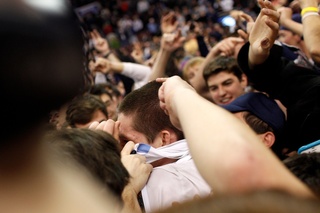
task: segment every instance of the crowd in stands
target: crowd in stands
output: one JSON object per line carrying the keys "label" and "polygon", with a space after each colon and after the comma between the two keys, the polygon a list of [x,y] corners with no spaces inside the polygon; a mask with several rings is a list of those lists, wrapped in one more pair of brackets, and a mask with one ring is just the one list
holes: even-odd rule
{"label": "crowd in stands", "polygon": [[256,0],[192,0],[188,1],[152,0],[50,0],[38,2],[18,0],[4,0],[0,5],[0,36],[2,43],[0,65],[1,108],[3,127],[0,145],[0,208],[2,212],[115,212],[119,213],[166,212],[320,212],[320,0]]}

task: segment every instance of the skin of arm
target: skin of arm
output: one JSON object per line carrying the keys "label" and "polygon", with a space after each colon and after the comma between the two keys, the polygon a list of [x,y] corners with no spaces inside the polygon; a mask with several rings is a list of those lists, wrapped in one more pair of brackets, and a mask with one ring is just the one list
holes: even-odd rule
{"label": "skin of arm", "polygon": [[299,23],[292,20],[292,9],[287,7],[282,7],[277,10],[280,14],[280,24],[293,32],[301,36],[303,35],[303,25]]}
{"label": "skin of arm", "polygon": [[150,67],[144,65],[133,63],[126,62],[110,61],[104,58],[97,58],[96,61],[91,63],[90,69],[94,72],[101,72],[105,74],[112,72],[121,74],[131,78],[134,80],[136,87],[140,87],[144,85],[144,84],[148,82],[148,76],[150,75],[151,71]]}
{"label": "skin of arm", "polygon": [[[303,28],[303,34],[305,43],[307,48],[310,53],[311,57],[315,62],[319,64],[320,62],[320,16],[311,15],[303,19],[302,18]],[[318,7],[318,1],[316,0],[300,0],[300,5],[302,10],[303,9],[307,7]]]}
{"label": "skin of arm", "polygon": [[204,71],[203,70],[205,67],[211,60],[220,55],[231,56],[235,53],[235,48],[236,44],[241,43],[242,43],[245,41],[241,38],[233,37],[229,37],[224,39],[215,45],[210,51],[206,57],[204,61],[201,65],[200,70]]}
{"label": "skin of arm", "polygon": [[166,15],[162,18],[161,25],[161,30],[163,34],[161,40],[161,46],[156,58],[155,62],[152,67],[152,71],[149,77],[149,81],[155,80],[157,78],[166,76],[165,75],[165,68],[169,58],[172,52],[179,47],[181,47],[183,43],[185,40],[185,38],[181,36],[181,32],[179,30],[177,31],[178,22],[179,21],[175,20],[175,16],[174,12],[170,12],[170,13]]}
{"label": "skin of arm", "polygon": [[218,106],[204,99],[195,92],[193,88],[180,78],[176,76],[166,79],[158,79],[158,81],[165,81],[159,91],[159,98],[161,107],[170,117],[170,119],[175,126],[182,129],[184,133],[190,149],[191,154],[200,173],[213,189],[214,193],[219,194],[236,194],[256,190],[275,188],[276,189],[284,190],[295,195],[302,196],[312,197],[313,195],[306,186],[287,170],[281,162],[275,157],[273,153],[260,142],[257,136],[248,126],[244,125],[230,113]]}
{"label": "skin of arm", "polygon": [[159,77],[164,77],[165,73],[165,67],[171,54],[172,53],[162,48],[161,47],[158,53],[155,61],[152,67],[152,71],[150,76],[149,77],[149,81],[152,80],[154,80]]}

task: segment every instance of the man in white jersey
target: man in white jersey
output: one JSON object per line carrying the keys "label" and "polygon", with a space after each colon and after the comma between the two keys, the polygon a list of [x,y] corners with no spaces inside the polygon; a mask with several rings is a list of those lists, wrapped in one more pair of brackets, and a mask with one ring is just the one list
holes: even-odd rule
{"label": "man in white jersey", "polygon": [[122,145],[129,141],[136,143],[135,149],[137,153],[143,155],[147,158],[147,162],[152,164],[154,168],[145,187],[141,191],[144,207],[146,212],[151,212],[158,209],[168,207],[175,203],[192,199],[196,196],[205,196],[210,194],[211,189],[203,179],[194,164],[182,132],[173,126],[170,121],[168,116],[164,113],[159,104],[158,93],[161,83],[155,82],[150,82],[139,89],[132,92],[126,96],[119,107],[119,114],[118,118],[119,126],[119,138]]}

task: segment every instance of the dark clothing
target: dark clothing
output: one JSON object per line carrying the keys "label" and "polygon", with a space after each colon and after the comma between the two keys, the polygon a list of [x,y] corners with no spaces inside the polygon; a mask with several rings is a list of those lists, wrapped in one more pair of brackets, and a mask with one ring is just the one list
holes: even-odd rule
{"label": "dark clothing", "polygon": [[287,107],[287,118],[286,139],[288,148],[296,150],[301,146],[320,139],[320,75],[317,71],[296,65],[293,61],[290,61],[282,57],[283,52],[281,46],[274,45],[270,51],[269,57],[263,64],[255,66],[252,71],[249,69],[248,62],[249,42],[243,46],[238,55],[238,61],[239,65],[243,71],[248,77],[250,82],[252,82],[255,89],[268,93],[272,98],[280,100],[285,107]]}
{"label": "dark clothing", "polygon": [[199,51],[202,57],[206,57],[209,52],[209,51],[206,44],[204,40],[204,37],[202,36],[197,36],[196,38],[198,45]]}

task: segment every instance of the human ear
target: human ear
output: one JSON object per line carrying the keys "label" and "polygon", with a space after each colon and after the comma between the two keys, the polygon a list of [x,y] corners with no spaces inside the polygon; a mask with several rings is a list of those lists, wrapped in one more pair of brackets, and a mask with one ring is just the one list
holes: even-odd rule
{"label": "human ear", "polygon": [[273,132],[268,131],[268,132],[261,134],[260,135],[261,139],[262,137],[262,142],[269,148],[271,148],[275,141],[275,136]]}
{"label": "human ear", "polygon": [[241,77],[240,82],[242,87],[245,88],[248,86],[248,80],[246,75],[244,74],[242,74]]}

